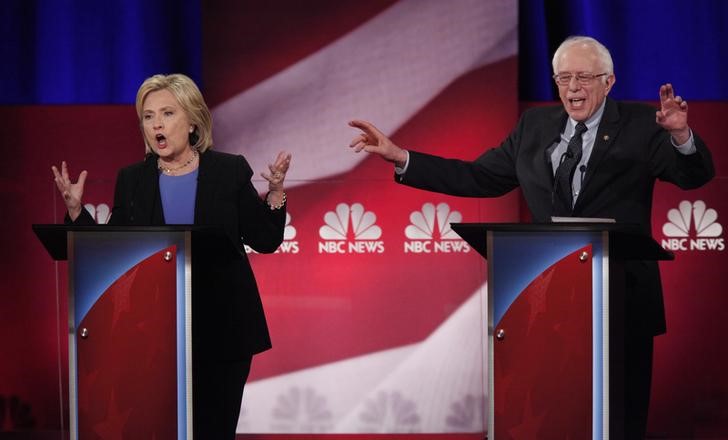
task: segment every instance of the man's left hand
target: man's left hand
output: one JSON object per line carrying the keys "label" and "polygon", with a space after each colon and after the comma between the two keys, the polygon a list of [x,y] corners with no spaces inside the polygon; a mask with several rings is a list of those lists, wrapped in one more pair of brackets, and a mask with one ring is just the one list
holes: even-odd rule
{"label": "man's left hand", "polygon": [[682,144],[688,141],[690,136],[690,130],[687,123],[688,105],[680,96],[675,96],[672,85],[668,83],[661,86],[659,93],[660,95],[661,109],[656,112],[656,122],[671,134],[677,144]]}

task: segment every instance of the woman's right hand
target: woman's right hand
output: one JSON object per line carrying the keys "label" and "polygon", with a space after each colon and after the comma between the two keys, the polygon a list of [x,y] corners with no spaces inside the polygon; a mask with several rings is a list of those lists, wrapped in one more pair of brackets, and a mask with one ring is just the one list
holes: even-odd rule
{"label": "woman's right hand", "polygon": [[60,173],[56,166],[52,166],[52,171],[54,175],[54,180],[65,203],[71,220],[75,221],[80,214],[83,208],[81,200],[83,195],[85,181],[87,176],[87,170],[81,172],[76,183],[72,183],[69,177],[66,161],[62,161]]}

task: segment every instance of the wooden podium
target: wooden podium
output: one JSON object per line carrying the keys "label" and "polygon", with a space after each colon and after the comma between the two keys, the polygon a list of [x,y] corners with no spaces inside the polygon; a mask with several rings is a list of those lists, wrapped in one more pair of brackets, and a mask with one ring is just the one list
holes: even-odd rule
{"label": "wooden podium", "polygon": [[33,229],[54,260],[68,260],[69,360],[70,439],[110,438],[121,435],[125,438],[192,439],[192,289],[193,247],[196,253],[213,253],[224,258],[240,258],[240,254],[222,232],[215,228],[191,226],[137,227],[44,225],[33,225]]}
{"label": "wooden podium", "polygon": [[488,261],[488,439],[493,440],[534,438],[585,439],[622,439],[624,417],[623,390],[624,293],[625,285],[622,262],[629,260],[665,260],[674,258],[652,239],[624,226],[600,223],[518,224],[473,224],[461,223],[450,226]]}

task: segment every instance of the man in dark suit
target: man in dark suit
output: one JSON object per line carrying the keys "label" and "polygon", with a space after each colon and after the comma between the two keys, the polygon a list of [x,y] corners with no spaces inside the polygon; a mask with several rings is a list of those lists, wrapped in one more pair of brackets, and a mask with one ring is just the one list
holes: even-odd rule
{"label": "man in dark suit", "polygon": [[[687,122],[688,104],[667,84],[660,87],[660,111],[641,104],[619,103],[606,97],[616,81],[610,52],[599,42],[589,37],[570,37],[561,44],[553,56],[554,79],[557,84],[562,105],[534,108],[525,112],[507,139],[499,146],[489,150],[473,161],[446,159],[400,148],[368,122],[356,120],[349,123],[362,131],[349,145],[356,151],[375,153],[395,165],[396,182],[426,190],[467,197],[496,197],[520,187],[534,222],[550,222],[553,216],[613,218],[619,223],[636,225],[645,234],[650,235],[653,187],[656,179],[671,182],[684,189],[696,188],[708,182],[714,175],[712,158],[705,144],[689,127]],[[652,355],[652,337],[666,331],[659,271],[656,262],[635,261],[625,267],[626,284],[625,329],[629,337],[625,339],[625,438],[644,438],[650,390]]]}

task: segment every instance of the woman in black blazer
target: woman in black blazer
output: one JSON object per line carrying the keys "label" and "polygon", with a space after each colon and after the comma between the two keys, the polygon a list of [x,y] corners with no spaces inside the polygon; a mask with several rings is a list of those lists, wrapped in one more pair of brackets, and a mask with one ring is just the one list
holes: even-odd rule
{"label": "woman in black blazer", "polygon": [[[244,257],[236,260],[220,259],[204,252],[193,252],[193,345],[194,433],[196,438],[234,439],[244,385],[249,372],[252,356],[272,347],[256,282],[244,250],[244,243],[261,253],[273,253],[282,242],[286,213],[285,177],[292,155],[282,152],[262,175],[269,183],[269,192],[262,200],[250,181],[253,173],[245,157],[212,151],[212,121],[211,114],[197,86],[185,74],[154,75],[143,82],[137,94],[136,107],[146,148],[145,160],[121,169],[117,177],[110,225],[145,225],[190,224],[222,227]],[[67,165],[63,162],[60,170],[52,166],[56,184],[68,209],[66,223],[94,224],[93,217],[84,209],[81,201],[87,172],[82,171],[76,183],[70,181]]]}

